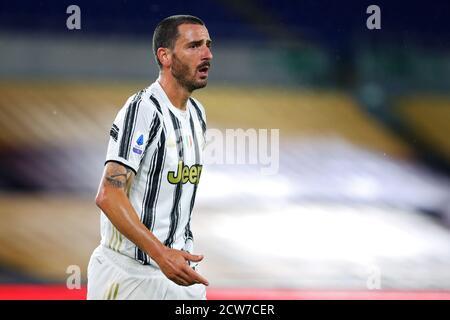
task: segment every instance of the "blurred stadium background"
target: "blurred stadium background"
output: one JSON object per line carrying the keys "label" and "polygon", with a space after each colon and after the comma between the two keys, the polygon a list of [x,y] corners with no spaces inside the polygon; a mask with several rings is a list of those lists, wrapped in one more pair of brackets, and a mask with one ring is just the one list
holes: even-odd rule
{"label": "blurred stadium background", "polygon": [[[101,174],[112,119],[130,95],[154,81],[158,74],[151,50],[151,36],[156,23],[168,15],[186,13],[203,18],[212,36],[214,60],[208,87],[193,94],[206,106],[209,128],[280,129],[280,163],[277,175],[262,175],[258,165],[208,165],[203,172],[193,220],[197,251],[207,256],[200,269],[210,282],[208,298],[260,298],[283,299],[335,298],[450,298],[450,29],[448,1],[344,1],[191,1],[150,2],[139,0],[107,1],[0,1],[0,298],[83,299],[87,262],[99,239],[99,211],[93,202]],[[66,290],[67,266],[80,265],[83,290]],[[367,7],[372,3],[381,6],[381,30],[366,29]],[[81,30],[66,29],[67,7],[73,3],[81,8]]]}

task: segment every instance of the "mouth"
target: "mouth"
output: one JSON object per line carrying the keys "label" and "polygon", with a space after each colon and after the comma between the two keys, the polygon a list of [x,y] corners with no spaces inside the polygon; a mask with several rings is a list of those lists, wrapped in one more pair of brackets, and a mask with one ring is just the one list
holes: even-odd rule
{"label": "mouth", "polygon": [[208,76],[208,72],[210,68],[210,67],[209,63],[205,63],[207,64],[204,64],[199,67],[198,66],[198,71],[201,77],[206,77]]}

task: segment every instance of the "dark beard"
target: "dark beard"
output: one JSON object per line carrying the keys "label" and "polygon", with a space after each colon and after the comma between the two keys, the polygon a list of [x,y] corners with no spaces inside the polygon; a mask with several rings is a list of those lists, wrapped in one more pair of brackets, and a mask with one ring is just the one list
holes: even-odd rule
{"label": "dark beard", "polygon": [[184,64],[177,58],[175,54],[173,56],[173,64],[171,70],[173,76],[179,83],[183,87],[189,92],[192,93],[194,90],[203,88],[207,85],[206,81],[202,82],[198,82],[193,79],[189,79],[190,71],[188,65]]}

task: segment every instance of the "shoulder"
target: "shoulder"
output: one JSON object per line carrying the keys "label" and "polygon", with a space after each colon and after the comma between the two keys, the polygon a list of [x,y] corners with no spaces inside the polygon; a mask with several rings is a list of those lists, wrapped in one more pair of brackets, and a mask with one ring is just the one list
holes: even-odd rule
{"label": "shoulder", "polygon": [[139,113],[152,115],[156,113],[160,115],[161,111],[158,100],[156,100],[153,92],[148,87],[130,96],[127,101],[130,106],[134,104],[139,105]]}
{"label": "shoulder", "polygon": [[126,120],[128,118],[139,118],[147,122],[151,122],[154,117],[160,115],[160,112],[155,104],[151,99],[151,93],[148,89],[144,89],[139,91],[128,97],[125,103],[118,113],[118,118]]}
{"label": "shoulder", "polygon": [[142,91],[141,98],[141,103],[146,112],[155,113],[156,113],[161,116],[161,107],[158,100],[156,97],[155,93],[152,91],[150,87],[148,87]]}

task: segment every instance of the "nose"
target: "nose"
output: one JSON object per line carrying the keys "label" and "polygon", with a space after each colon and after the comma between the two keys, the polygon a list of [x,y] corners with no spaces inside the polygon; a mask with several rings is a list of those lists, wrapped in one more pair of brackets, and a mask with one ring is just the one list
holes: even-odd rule
{"label": "nose", "polygon": [[202,60],[212,60],[213,56],[212,53],[211,48],[205,45],[204,48],[205,48],[203,52]]}

